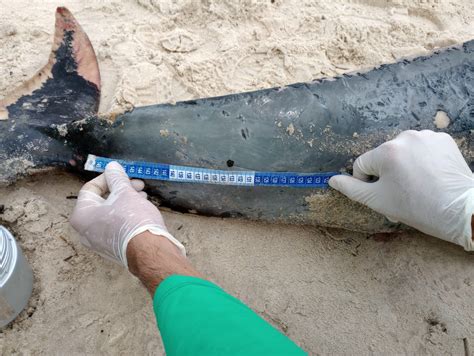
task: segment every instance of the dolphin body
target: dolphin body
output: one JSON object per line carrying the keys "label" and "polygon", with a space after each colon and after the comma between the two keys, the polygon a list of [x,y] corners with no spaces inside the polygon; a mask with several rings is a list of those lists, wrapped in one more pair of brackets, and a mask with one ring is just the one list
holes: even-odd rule
{"label": "dolphin body", "polygon": [[[311,82],[218,97],[140,107],[116,116],[102,117],[97,115],[100,96],[100,75],[94,51],[87,36],[67,8],[58,8],[56,14],[56,28],[52,51],[48,64],[31,79],[0,102],[0,182],[13,182],[18,177],[46,167],[67,167],[81,173],[87,154],[137,161],[145,161],[224,170],[288,171],[305,172],[350,172],[352,164],[357,156],[408,129],[427,129],[446,132],[455,138],[468,164],[473,170],[474,88],[474,41],[435,52],[430,55],[383,65],[366,72],[346,74],[339,77],[315,80]],[[389,232],[405,228],[331,190],[300,188],[224,186],[148,181],[149,193],[158,197],[162,204],[175,209],[222,217],[243,217],[248,219],[337,227],[368,232]]]}

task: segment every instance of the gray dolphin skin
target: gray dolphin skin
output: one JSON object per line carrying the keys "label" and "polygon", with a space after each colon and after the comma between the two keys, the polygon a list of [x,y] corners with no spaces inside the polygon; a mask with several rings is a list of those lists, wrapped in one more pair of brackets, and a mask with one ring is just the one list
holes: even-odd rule
{"label": "gray dolphin skin", "polygon": [[[357,156],[408,129],[420,130],[425,129],[449,133],[457,142],[469,166],[474,169],[473,142],[474,118],[474,41],[434,52],[430,55],[383,65],[366,72],[346,74],[339,77],[232,95],[141,107],[113,117],[98,117],[97,112],[100,94],[100,77],[94,52],[86,35],[67,9],[59,8],[56,15],[56,32],[50,61],[39,74],[44,73],[17,90],[0,103],[0,181],[9,182],[36,169],[47,167],[66,167],[80,173],[87,154],[126,160],[155,162],[227,170],[285,171],[304,172],[349,172]],[[149,193],[159,198],[161,204],[177,210],[222,217],[240,217],[256,220],[336,227],[369,232],[386,232],[404,229],[403,225],[391,223],[383,217],[329,189],[266,187],[243,187],[148,181]]]}

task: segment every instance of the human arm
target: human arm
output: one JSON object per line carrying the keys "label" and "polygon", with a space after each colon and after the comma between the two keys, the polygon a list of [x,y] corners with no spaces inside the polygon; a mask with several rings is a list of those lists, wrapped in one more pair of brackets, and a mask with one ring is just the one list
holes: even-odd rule
{"label": "human arm", "polygon": [[142,281],[153,297],[155,314],[167,355],[267,355],[296,355],[305,354],[295,344],[265,321],[240,301],[227,293],[216,285],[202,278],[201,274],[194,269],[189,262],[176,248],[171,242],[163,237],[144,232],[131,239],[127,249],[127,257],[130,272]]}
{"label": "human arm", "polygon": [[[449,135],[426,130],[418,132],[410,130],[403,132],[393,140],[389,141],[359,157],[354,164],[352,177],[343,175],[332,177],[329,182],[330,186],[346,195],[350,198],[363,204],[384,215],[391,221],[404,223],[430,235],[461,245],[468,251],[474,250],[473,232],[474,228],[474,177],[455,142]],[[375,182],[372,177],[379,177]]]}
{"label": "human arm", "polygon": [[[105,173],[85,185],[79,194],[77,204],[71,219],[72,226],[80,233],[83,243],[97,252],[128,267],[130,272],[140,279],[147,288],[154,299],[154,310],[167,354],[203,354],[207,355],[254,354],[303,354],[303,351],[285,336],[274,328],[241,302],[228,294],[216,285],[201,278],[201,274],[195,270],[185,256],[183,246],[168,232],[158,209],[146,199],[142,184],[130,181],[120,165],[112,163],[107,166]],[[110,189],[109,197],[104,197]]]}
{"label": "human arm", "polygon": [[183,256],[173,243],[164,237],[146,231],[139,234],[129,242],[127,249],[128,270],[139,279],[147,289],[151,295],[153,297],[158,286],[167,278],[173,275],[192,276],[201,278],[203,277],[199,272],[195,270],[186,257]]}

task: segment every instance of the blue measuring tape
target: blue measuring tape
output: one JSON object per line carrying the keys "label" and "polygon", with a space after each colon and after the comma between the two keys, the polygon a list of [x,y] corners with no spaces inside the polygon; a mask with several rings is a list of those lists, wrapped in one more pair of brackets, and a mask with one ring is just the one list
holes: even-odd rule
{"label": "blue measuring tape", "polygon": [[85,171],[104,172],[106,165],[110,162],[115,161],[121,164],[130,178],[135,178],[179,182],[212,184],[242,186],[270,186],[289,187],[312,188],[327,188],[330,177],[340,174],[335,172],[313,173],[279,172],[237,171],[217,170],[193,167],[134,161],[126,161],[118,159],[105,158],[89,154],[85,166]]}

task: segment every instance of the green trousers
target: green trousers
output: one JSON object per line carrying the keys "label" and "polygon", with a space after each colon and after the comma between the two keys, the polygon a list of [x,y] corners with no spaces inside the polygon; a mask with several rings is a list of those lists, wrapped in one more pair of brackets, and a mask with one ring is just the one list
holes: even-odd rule
{"label": "green trousers", "polygon": [[228,294],[218,286],[208,281],[188,276],[173,275],[164,280],[157,289],[154,296],[154,309],[167,356],[176,355],[301,355],[305,354],[300,348],[285,336],[265,321],[240,301]]}

